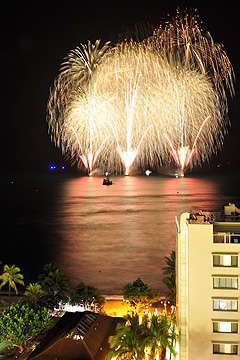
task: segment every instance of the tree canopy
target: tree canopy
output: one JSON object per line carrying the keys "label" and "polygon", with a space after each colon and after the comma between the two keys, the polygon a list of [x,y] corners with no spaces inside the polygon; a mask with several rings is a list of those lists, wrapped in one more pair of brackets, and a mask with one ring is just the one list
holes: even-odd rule
{"label": "tree canopy", "polygon": [[52,324],[52,318],[48,313],[46,308],[33,309],[29,304],[18,304],[12,303],[9,309],[5,309],[0,316],[0,341],[8,342],[7,343],[10,348],[16,347],[20,349],[20,353],[24,348],[24,346],[29,339],[36,337],[39,333],[46,328],[49,328]]}
{"label": "tree canopy", "polygon": [[170,353],[175,354],[175,350],[174,345],[177,338],[177,334],[175,332],[175,326],[174,328],[175,320],[174,316],[169,317],[163,314],[160,315],[153,315],[150,320],[145,317],[146,328],[145,332],[146,332],[145,346],[149,349],[149,360],[153,360],[156,359],[157,352],[159,354],[159,358],[163,360],[166,358],[166,350],[169,349]]}
{"label": "tree canopy", "polygon": [[131,284],[131,283],[126,284],[123,289],[122,288],[124,300],[135,303],[136,307],[137,306],[141,303],[147,304],[158,301],[160,298],[159,294],[154,290],[149,288],[147,284],[144,284],[140,277],[136,280]]}
{"label": "tree canopy", "polygon": [[109,337],[109,343],[111,349],[106,358],[108,360],[114,358],[124,360],[132,360],[137,359],[142,360],[145,354],[144,351],[144,340],[146,339],[146,335],[144,326],[139,324],[139,317],[137,313],[135,314],[129,314],[124,317],[126,323],[119,323],[116,328],[116,334]]}
{"label": "tree canopy", "polygon": [[71,295],[70,302],[72,305],[79,304],[83,304],[85,309],[90,308],[92,304],[93,305],[97,307],[98,311],[100,311],[105,303],[106,301],[104,297],[103,297],[98,289],[91,286],[86,285],[82,282],[74,288],[74,290]]}
{"label": "tree canopy", "polygon": [[37,283],[29,283],[29,284],[26,288],[24,295],[21,299],[21,303],[27,303],[31,306],[35,308],[38,307],[47,307],[47,304],[44,299],[44,295],[46,294],[42,289],[41,285]]}
{"label": "tree canopy", "polygon": [[169,349],[170,353],[175,354],[174,344],[177,337],[174,326],[173,325],[174,319],[165,315],[153,315],[150,319],[146,316],[144,316],[141,325],[139,319],[139,315],[137,314],[129,314],[124,317],[126,323],[119,323],[117,326],[115,335],[109,337],[110,351],[105,359],[109,360],[113,358],[120,360],[133,360],[137,359],[141,360],[145,359],[152,360],[156,359],[158,353],[160,359],[165,360],[166,356],[166,350]]}

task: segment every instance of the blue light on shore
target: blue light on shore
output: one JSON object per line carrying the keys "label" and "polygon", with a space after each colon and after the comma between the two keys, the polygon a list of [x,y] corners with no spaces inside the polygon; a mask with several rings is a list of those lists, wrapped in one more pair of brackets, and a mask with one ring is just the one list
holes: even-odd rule
{"label": "blue light on shore", "polygon": [[50,171],[59,170],[65,170],[65,166],[63,165],[55,166],[57,165],[49,165],[49,169]]}

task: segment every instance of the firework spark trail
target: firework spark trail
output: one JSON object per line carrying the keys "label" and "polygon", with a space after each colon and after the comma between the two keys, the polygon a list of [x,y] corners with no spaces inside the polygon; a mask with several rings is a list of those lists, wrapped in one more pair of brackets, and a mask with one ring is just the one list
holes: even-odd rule
{"label": "firework spark trail", "polygon": [[[83,164],[87,170],[89,170],[90,175],[98,157],[101,152],[104,145],[108,138],[108,135],[103,141],[99,148],[95,151],[95,153],[90,152],[90,153],[86,155],[84,154],[79,154],[79,158],[81,159]],[[71,128],[74,134],[76,139],[81,153],[83,152],[83,150],[77,134],[74,128],[71,125]]]}
{"label": "firework spark trail", "polygon": [[182,170],[187,166],[192,167],[205,161],[209,161],[212,155],[222,146],[227,124],[226,119],[228,108],[226,90],[233,96],[234,92],[233,82],[234,74],[230,61],[220,45],[215,43],[209,33],[203,36],[195,14],[190,16],[177,13],[177,17],[156,28],[152,36],[141,43],[132,41],[120,43],[110,48],[107,42],[101,49],[99,39],[93,44],[82,45],[69,53],[51,90],[48,103],[48,122],[51,135],[57,146],[61,146],[63,154],[70,154],[72,159],[79,159],[78,154],[86,167],[101,166],[108,163],[110,170],[121,169],[121,159],[127,169],[135,162],[136,167],[144,168],[148,166],[155,168],[171,162],[169,146],[175,161]]}
{"label": "firework spark trail", "polygon": [[208,120],[209,120],[210,116],[207,116],[201,125],[199,129],[193,144],[191,151],[189,151],[187,156],[186,158],[185,167],[187,167],[189,165],[190,161],[195,153],[196,153],[196,151],[195,147],[203,128]]}
{"label": "firework spark trail", "polygon": [[[142,92],[145,85],[146,87],[146,80],[144,74],[144,66],[145,60],[138,47],[134,44],[122,44],[119,51],[118,47],[104,64],[103,69],[99,71],[96,81],[100,90],[104,93],[116,94],[110,98],[108,105],[108,123],[111,130],[116,141],[116,146],[121,160],[124,165],[126,175],[129,171],[129,168],[137,157],[139,162],[141,161],[140,151],[140,147],[151,126],[147,122],[149,119],[144,108],[144,101]],[[146,155],[146,145],[143,150]]]}
{"label": "firework spark trail", "polygon": [[207,121],[209,120],[210,116],[207,116],[201,125],[195,139],[193,144],[193,148],[195,148],[197,142],[201,132]]}
{"label": "firework spark trail", "polygon": [[[74,50],[70,51],[66,61],[62,64],[61,71],[54,83],[53,89],[51,89],[48,104],[48,122],[52,132],[52,136],[57,146],[61,145],[63,154],[70,154],[73,159],[79,152],[79,145],[82,153],[80,157],[85,167],[91,170],[92,162],[90,158],[94,159],[94,154],[101,145],[103,139],[96,138],[97,128],[98,127],[93,119],[95,115],[95,107],[94,86],[92,86],[92,78],[97,68],[102,61],[107,52],[109,41],[100,49],[100,40],[97,40],[93,45],[89,41],[87,45],[82,45]],[[85,122],[80,127],[78,112],[74,107],[74,103],[77,99],[84,103]],[[82,131],[84,127],[85,140],[78,131]],[[72,116],[76,116],[76,120],[72,121]]]}
{"label": "firework spark trail", "polygon": [[186,12],[183,17],[179,11],[177,11],[177,15],[155,29],[153,37],[154,37],[154,45],[162,55],[167,57],[170,62],[180,61],[185,67],[191,69],[196,68],[200,70],[204,75],[208,72],[209,79],[214,86],[226,110],[227,108],[227,101],[225,91],[225,84],[233,96],[234,92],[234,86],[233,84],[234,74],[232,66],[222,46],[214,42],[209,32],[205,32],[204,34],[198,23],[198,16],[195,12],[190,15]]}
{"label": "firework spark trail", "polygon": [[[118,71],[118,76],[113,78],[109,77],[104,73],[101,79],[96,80],[102,82],[98,88],[111,93],[117,88],[117,96],[109,102],[111,118],[111,129],[115,128],[114,135],[119,146],[120,142],[125,149],[120,152],[130,152],[129,139],[132,139],[134,133],[135,141],[150,123],[151,122],[154,128],[144,146],[144,151],[141,151],[140,157],[146,155],[149,161],[154,150],[158,147],[158,152],[164,162],[164,157],[168,157],[168,153],[163,150],[164,139],[162,134],[164,127],[170,128],[175,137],[180,135],[183,140],[183,132],[191,131],[195,134],[199,126],[199,120],[191,121],[193,103],[195,104],[198,100],[199,95],[212,98],[211,87],[201,74],[196,72],[182,69],[179,76],[179,70],[160,59],[158,55],[151,52],[149,48],[145,48],[140,57],[136,50],[136,44],[134,49],[130,46],[125,45],[120,54],[114,54],[109,60],[109,64],[104,63],[104,70],[108,69],[107,74],[116,74],[115,67]],[[215,103],[211,99],[212,103],[206,101],[200,112],[194,111],[194,115],[200,120],[209,109],[206,110],[206,105],[211,106],[213,111],[217,114]],[[129,86],[135,71],[135,77],[138,70],[142,74],[138,81],[137,91],[135,86]],[[129,109],[126,116],[124,99],[126,98],[126,92],[129,98],[134,98],[134,106],[127,104]],[[181,89],[187,88],[182,93],[189,99],[188,103],[178,96],[177,87]],[[132,69],[125,70],[127,66],[132,66]],[[133,95],[128,95],[130,87]],[[195,91],[196,86],[201,90]],[[191,106],[186,107],[190,101]],[[183,128],[185,123],[188,128]],[[118,69],[122,66],[122,72]],[[133,148],[136,148],[137,144],[136,142]],[[124,54],[126,58],[124,63]],[[181,122],[177,121],[181,118]]]}
{"label": "firework spark trail", "polygon": [[[161,130],[155,126],[159,133],[157,138],[162,140],[161,133],[167,132],[175,145],[178,149],[185,147],[191,147],[193,143],[195,134],[196,134],[204,118],[211,113],[212,119],[199,141],[198,146],[199,151],[196,160],[199,161],[203,152],[205,152],[206,144],[206,140],[209,132],[213,132],[217,128],[221,128],[222,121],[218,99],[210,84],[200,73],[183,69],[179,72],[172,65],[169,71],[169,82],[164,81],[165,88],[161,95],[162,102],[159,103],[158,112],[164,126]],[[214,138],[208,139],[208,154],[213,153],[218,139]],[[158,83],[163,84],[159,79]],[[219,131],[214,135],[219,135]],[[167,72],[165,68],[164,74]],[[198,108],[197,104],[201,105]]]}
{"label": "firework spark trail", "polygon": [[175,149],[173,144],[169,137],[168,137],[166,133],[163,134],[166,138],[170,146],[171,152],[172,155],[174,160],[179,167],[181,171],[181,174],[184,174],[185,169],[186,169],[190,162],[193,156],[196,152],[196,144],[198,140],[203,128],[208,120],[209,120],[210,116],[207,116],[202,123],[193,142],[192,149],[189,149],[189,146],[184,146],[183,142],[181,142],[181,147],[177,150]]}
{"label": "firework spark trail", "polygon": [[122,161],[125,166],[125,175],[129,175],[129,170],[136,158],[139,154],[140,147],[147,133],[152,126],[153,125],[149,125],[147,129],[144,132],[136,148],[137,149],[132,150],[131,148],[126,151],[127,152],[122,151],[117,139],[117,150]]}
{"label": "firework spark trail", "polygon": [[167,134],[164,133],[164,135],[166,138],[170,146],[172,155],[177,165],[180,167],[180,164],[179,157],[176,150],[175,149],[171,141],[167,135]]}

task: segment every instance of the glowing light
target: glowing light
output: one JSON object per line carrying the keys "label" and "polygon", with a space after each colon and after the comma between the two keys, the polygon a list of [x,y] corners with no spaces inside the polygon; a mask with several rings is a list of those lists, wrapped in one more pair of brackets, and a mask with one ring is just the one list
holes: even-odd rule
{"label": "glowing light", "polygon": [[129,171],[130,167],[134,161],[138,153],[137,149],[133,150],[129,150],[125,152],[121,150],[120,144],[119,146],[118,144],[117,150],[121,159],[125,166],[125,175],[129,175]]}
{"label": "glowing light", "polygon": [[150,175],[152,172],[153,171],[147,170],[145,172],[146,176],[150,176]]}
{"label": "glowing light", "polygon": [[[151,127],[153,125],[150,125],[144,132],[138,144],[136,149],[134,150],[131,149],[131,144],[128,144],[127,149],[127,151],[122,151],[117,139],[117,150],[121,159],[125,166],[125,175],[129,175],[129,170],[134,161],[139,153],[139,150],[142,142],[148,131]],[[127,134],[128,137],[132,136],[131,131]]]}

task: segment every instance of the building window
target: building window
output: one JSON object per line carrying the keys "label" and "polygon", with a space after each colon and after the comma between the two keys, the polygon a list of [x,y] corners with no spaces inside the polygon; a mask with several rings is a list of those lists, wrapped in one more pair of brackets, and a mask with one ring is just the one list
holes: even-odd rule
{"label": "building window", "polygon": [[220,255],[213,255],[213,266],[225,267],[237,267],[238,265],[238,255],[222,254],[218,254]]}
{"label": "building window", "polygon": [[213,354],[228,354],[237,355],[238,353],[238,345],[232,344],[226,344],[222,343],[220,344],[213,344]]}
{"label": "building window", "polygon": [[213,321],[213,332],[228,333],[238,333],[238,322],[222,321]]}
{"label": "building window", "polygon": [[225,233],[221,234],[217,233],[215,234],[213,234],[213,242],[216,243],[229,243],[230,241],[229,242],[230,238],[230,235]]}
{"label": "building window", "polygon": [[236,277],[214,277],[213,280],[213,287],[214,289],[219,288],[234,289],[238,289],[238,278]]}
{"label": "building window", "polygon": [[223,233],[216,233],[214,234],[213,235],[213,242],[216,243],[233,243],[240,244],[240,235],[238,234],[235,235],[235,234]]}
{"label": "building window", "polygon": [[213,310],[224,311],[238,311],[238,300],[234,300],[220,299],[214,299],[213,302]]}
{"label": "building window", "polygon": [[230,238],[230,242],[233,243],[238,243],[239,245],[240,241],[240,235],[231,235]]}

